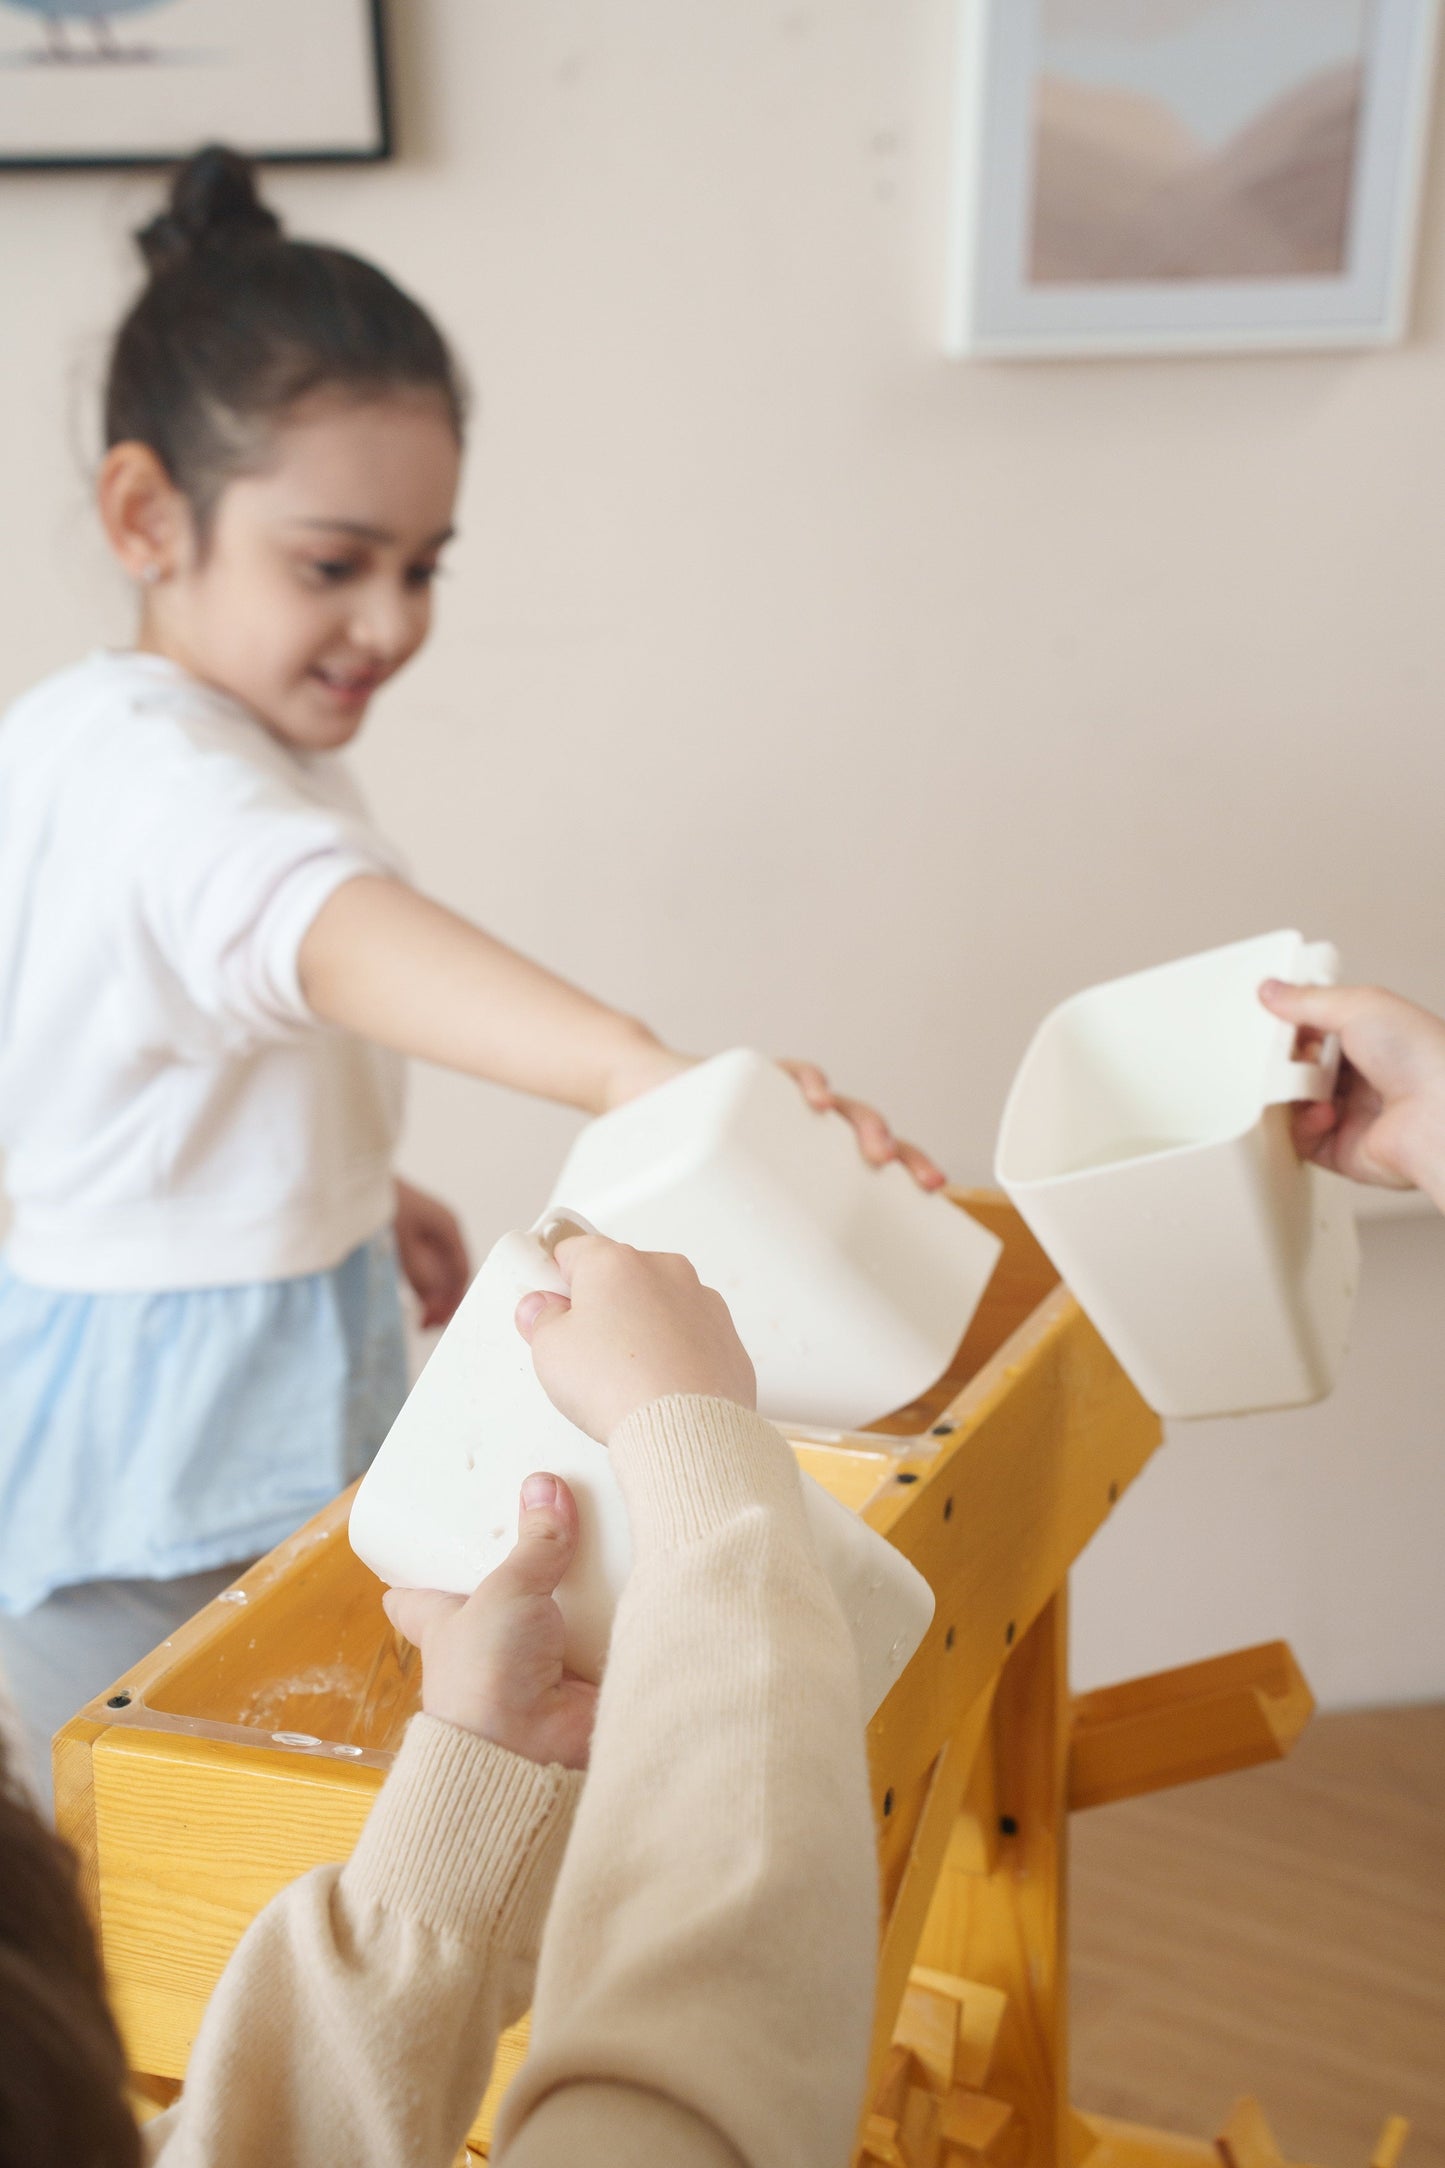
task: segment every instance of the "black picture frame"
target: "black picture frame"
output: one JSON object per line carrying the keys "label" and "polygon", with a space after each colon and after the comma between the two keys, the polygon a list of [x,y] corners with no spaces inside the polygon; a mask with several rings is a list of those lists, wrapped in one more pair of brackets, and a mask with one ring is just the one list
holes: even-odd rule
{"label": "black picture frame", "polygon": [[[242,132],[227,131],[226,140],[259,164],[279,166],[373,164],[389,161],[396,153],[386,0],[356,0],[370,63],[373,116],[372,139],[360,146],[279,146],[247,140]],[[181,162],[209,138],[204,134],[176,140],[172,146],[139,149],[134,152],[102,151],[91,153],[13,153],[6,149],[0,128],[0,172],[24,172],[164,170]]]}

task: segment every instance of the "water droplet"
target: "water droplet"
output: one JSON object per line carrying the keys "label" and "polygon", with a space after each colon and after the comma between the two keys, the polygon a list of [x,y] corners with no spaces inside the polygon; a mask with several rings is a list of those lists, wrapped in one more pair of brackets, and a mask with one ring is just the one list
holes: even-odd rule
{"label": "water droplet", "polygon": [[287,1746],[308,1747],[320,1745],[321,1741],[314,1735],[291,1731],[279,1731],[271,1735],[274,1742]]}
{"label": "water droplet", "polygon": [[218,1600],[224,1603],[237,1604],[244,1604],[248,1602],[248,1595],[246,1591],[241,1589],[229,1589],[222,1592]]}
{"label": "water droplet", "polygon": [[360,1746],[348,1744],[333,1745],[332,1751],[336,1756],[351,1758],[359,1758],[364,1750]]}

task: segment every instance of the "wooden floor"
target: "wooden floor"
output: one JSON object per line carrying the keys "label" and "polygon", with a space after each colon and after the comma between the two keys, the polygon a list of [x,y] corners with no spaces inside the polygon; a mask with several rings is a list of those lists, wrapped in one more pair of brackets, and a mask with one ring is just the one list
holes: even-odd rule
{"label": "wooden floor", "polygon": [[1071,1822],[1073,1917],[1073,2096],[1078,2106],[1208,2139],[1240,2093],[1257,2093],[1288,2160],[1330,2168],[1365,2168],[1384,2116],[1399,2111],[1414,2125],[1400,2168],[1445,2168],[1445,1705],[1316,1718],[1286,1763],[1078,1815]]}

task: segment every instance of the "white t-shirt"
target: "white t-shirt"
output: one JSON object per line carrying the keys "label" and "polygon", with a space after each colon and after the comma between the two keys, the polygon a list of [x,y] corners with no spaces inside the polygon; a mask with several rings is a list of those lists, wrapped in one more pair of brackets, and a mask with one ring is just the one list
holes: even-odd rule
{"label": "white t-shirt", "polygon": [[85,1290],[187,1288],[272,1280],[329,1268],[392,1218],[391,1156],[401,1117],[401,1059],[320,1022],[304,1001],[296,970],[300,943],[325,899],[350,877],[404,872],[399,856],[376,834],[339,754],[298,752],[276,740],[246,708],[156,656],[103,652],[46,680],[0,716],[0,1141],[15,1218],[7,1251],[14,1273],[39,1285]]}

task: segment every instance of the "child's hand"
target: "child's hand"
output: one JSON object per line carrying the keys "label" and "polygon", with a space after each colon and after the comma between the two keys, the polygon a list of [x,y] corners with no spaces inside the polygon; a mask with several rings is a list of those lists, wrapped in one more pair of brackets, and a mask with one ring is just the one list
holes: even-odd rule
{"label": "child's hand", "polygon": [[1343,1057],[1336,1093],[1331,1102],[1300,1104],[1293,1112],[1294,1138],[1302,1156],[1359,1182],[1394,1188],[1421,1187],[1445,1210],[1445,1022],[1397,995],[1376,988],[1298,987],[1270,979],[1260,989],[1260,999],[1271,1012],[1313,1036],[1339,1035]]}
{"label": "child's hand", "polygon": [[[944,1186],[946,1174],[919,1148],[895,1138],[882,1114],[867,1104],[834,1092],[819,1067],[804,1061],[780,1060],[778,1065],[795,1080],[810,1105],[821,1111],[837,1111],[854,1127],[864,1159],[877,1166],[897,1158],[923,1189],[934,1190]],[[680,1054],[655,1040],[632,1047],[626,1062],[613,1070],[607,1106],[618,1106],[695,1065],[701,1057]]]}
{"label": "child's hand", "polygon": [[873,1165],[883,1165],[896,1158],[925,1191],[943,1187],[947,1179],[942,1169],[918,1147],[895,1138],[882,1114],[868,1104],[833,1092],[824,1073],[812,1063],[784,1059],[779,1064],[798,1084],[809,1104],[820,1110],[836,1110],[854,1127],[863,1156]]}
{"label": "child's hand", "polygon": [[533,1474],[522,1486],[518,1541],[508,1558],[466,1599],[435,1591],[392,1589],[382,1599],[389,1620],[422,1651],[422,1710],[537,1763],[585,1768],[598,1689],[563,1670],[564,1623],[553,1594],[575,1552],[578,1530],[576,1505],[566,1484],[550,1474]]}
{"label": "child's hand", "polygon": [[598,1236],[575,1236],[558,1243],[554,1257],[570,1288],[570,1298],[542,1290],[523,1296],[516,1313],[517,1326],[531,1346],[538,1377],[553,1404],[577,1426],[604,1443],[630,1414],[657,1399],[680,1393],[729,1399],[750,1408],[756,1405],[756,1377],[721,1296],[701,1285],[691,1264],[680,1256],[640,1252]]}
{"label": "child's hand", "polygon": [[470,1262],[458,1220],[442,1202],[398,1179],[395,1184],[396,1198],[395,1240],[404,1276],[421,1303],[420,1324],[424,1330],[448,1324],[465,1293],[471,1277]]}

